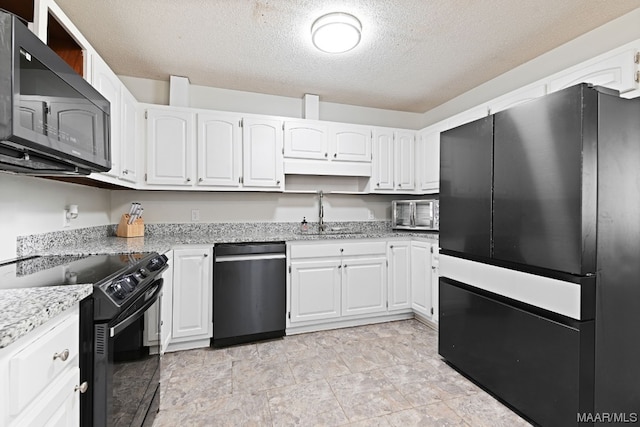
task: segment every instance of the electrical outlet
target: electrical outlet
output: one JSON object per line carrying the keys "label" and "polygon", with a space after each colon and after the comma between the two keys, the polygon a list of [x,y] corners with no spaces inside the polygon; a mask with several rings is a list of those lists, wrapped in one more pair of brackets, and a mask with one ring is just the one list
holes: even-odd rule
{"label": "electrical outlet", "polygon": [[373,210],[372,209],[368,209],[368,220],[373,220],[375,219],[375,215]]}
{"label": "electrical outlet", "polygon": [[198,222],[200,219],[200,211],[197,209],[192,209],[191,212],[191,218],[192,222]]}

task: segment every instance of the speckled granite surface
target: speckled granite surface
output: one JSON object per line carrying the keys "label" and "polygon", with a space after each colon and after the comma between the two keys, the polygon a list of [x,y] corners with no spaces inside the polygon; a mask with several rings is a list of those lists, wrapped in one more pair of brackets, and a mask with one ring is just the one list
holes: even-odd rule
{"label": "speckled granite surface", "polygon": [[[437,241],[438,233],[403,232],[391,230],[389,221],[372,221],[368,222],[326,222],[328,233],[318,233],[317,223],[309,223],[309,232],[300,232],[299,223],[225,223],[145,224],[145,237],[127,238],[114,237],[116,225],[86,228],[28,236],[22,236],[17,239],[17,254],[21,257],[34,254],[47,255],[82,255],[111,253],[154,252],[163,253],[176,246],[201,244],[211,245],[218,243],[285,241],[313,241],[343,239],[363,239],[419,237]],[[82,285],[6,290],[0,290],[0,348],[5,347],[27,333],[92,293],[92,284]]]}
{"label": "speckled granite surface", "polygon": [[71,285],[35,288],[0,290],[0,348],[4,348],[32,330],[58,315],[92,293],[93,284]]}

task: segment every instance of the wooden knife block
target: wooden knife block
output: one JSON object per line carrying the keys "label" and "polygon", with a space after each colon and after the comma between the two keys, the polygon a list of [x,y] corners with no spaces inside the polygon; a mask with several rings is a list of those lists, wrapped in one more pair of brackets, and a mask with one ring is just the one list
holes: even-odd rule
{"label": "wooden knife block", "polygon": [[144,222],[142,218],[136,219],[132,224],[128,224],[130,216],[129,214],[123,214],[118,225],[116,233],[117,237],[124,237],[128,238],[133,237],[140,237],[144,236]]}

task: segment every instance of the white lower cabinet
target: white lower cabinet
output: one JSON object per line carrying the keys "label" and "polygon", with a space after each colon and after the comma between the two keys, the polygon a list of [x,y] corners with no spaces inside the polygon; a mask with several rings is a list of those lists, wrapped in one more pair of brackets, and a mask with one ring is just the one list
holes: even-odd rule
{"label": "white lower cabinet", "polygon": [[438,319],[438,270],[437,266],[438,262],[438,244],[414,239],[411,243],[411,277],[412,299],[412,308],[418,317],[437,323]]}
{"label": "white lower cabinet", "polygon": [[388,282],[389,286],[388,305],[389,311],[409,309],[411,308],[411,245],[411,241],[389,241],[387,248],[387,254],[389,266],[388,271]]}
{"label": "white lower cabinet", "polygon": [[287,333],[294,333],[333,327],[349,326],[412,317],[408,265],[410,240],[401,241],[395,253],[398,270],[403,269],[403,273],[390,274],[391,264],[388,257],[387,242],[383,240],[368,241],[353,240],[349,241],[304,242],[288,244],[290,270],[288,287],[289,311]]}
{"label": "white lower cabinet", "polygon": [[79,310],[76,306],[34,330],[9,346],[0,350],[0,425],[9,427],[36,426],[57,426],[74,427],[80,425],[79,398],[80,391],[79,348]]}
{"label": "white lower cabinet", "polygon": [[373,258],[344,258],[342,266],[342,316],[349,316],[378,313],[386,312],[387,294],[386,265],[386,256],[380,256]]}
{"label": "white lower cabinet", "polygon": [[337,318],[341,316],[341,265],[339,259],[325,259],[323,260],[314,260],[292,261],[290,278],[291,282],[291,322],[317,321]]}
{"label": "white lower cabinet", "polygon": [[171,338],[167,351],[180,350],[208,346],[212,333],[212,247],[201,248],[186,248],[174,249],[173,264],[172,313],[171,320]]}

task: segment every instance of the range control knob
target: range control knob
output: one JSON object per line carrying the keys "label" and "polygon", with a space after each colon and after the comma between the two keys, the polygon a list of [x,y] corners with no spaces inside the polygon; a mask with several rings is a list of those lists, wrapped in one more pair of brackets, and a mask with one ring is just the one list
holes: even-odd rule
{"label": "range control knob", "polygon": [[160,269],[165,265],[167,261],[167,257],[165,255],[161,255],[150,260],[147,265],[146,268],[151,271],[155,271]]}
{"label": "range control knob", "polygon": [[121,300],[125,298],[126,294],[126,293],[123,288],[121,282],[114,282],[107,288],[109,289],[111,294],[117,299]]}
{"label": "range control knob", "polygon": [[137,277],[138,276],[142,278],[145,278],[149,276],[151,272],[148,269],[144,268],[140,268],[137,273]]}

